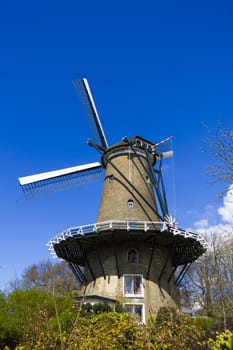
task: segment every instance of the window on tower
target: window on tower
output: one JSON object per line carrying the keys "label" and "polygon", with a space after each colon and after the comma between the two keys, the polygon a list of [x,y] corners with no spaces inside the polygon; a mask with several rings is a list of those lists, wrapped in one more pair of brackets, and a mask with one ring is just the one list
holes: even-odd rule
{"label": "window on tower", "polygon": [[135,249],[131,249],[129,250],[128,251],[127,257],[128,263],[138,263],[138,254],[136,250]]}
{"label": "window on tower", "polygon": [[134,209],[134,201],[131,199],[129,199],[128,202],[128,208],[132,209],[133,207]]}
{"label": "window on tower", "polygon": [[114,178],[114,175],[111,174],[109,177],[109,182],[113,182]]}
{"label": "window on tower", "polygon": [[131,297],[143,297],[143,290],[142,275],[124,275],[124,296]]}

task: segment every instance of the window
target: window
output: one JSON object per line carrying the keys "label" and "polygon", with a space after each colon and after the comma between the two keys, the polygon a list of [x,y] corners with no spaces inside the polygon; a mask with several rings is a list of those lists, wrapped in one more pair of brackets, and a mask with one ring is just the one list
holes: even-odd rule
{"label": "window", "polygon": [[142,275],[124,275],[124,295],[130,297],[143,297],[143,288],[142,279]]}
{"label": "window", "polygon": [[128,201],[128,208],[132,209],[133,207],[134,209],[134,201],[130,199]]}
{"label": "window", "polygon": [[114,178],[114,175],[111,174],[109,177],[109,182],[113,182]]}
{"label": "window", "polygon": [[124,306],[124,310],[126,313],[130,313],[134,314],[138,316],[141,322],[145,322],[144,317],[144,305],[142,304],[125,304]]}
{"label": "window", "polygon": [[136,250],[135,249],[131,249],[128,251],[128,255],[127,257],[128,263],[138,263],[138,254]]}

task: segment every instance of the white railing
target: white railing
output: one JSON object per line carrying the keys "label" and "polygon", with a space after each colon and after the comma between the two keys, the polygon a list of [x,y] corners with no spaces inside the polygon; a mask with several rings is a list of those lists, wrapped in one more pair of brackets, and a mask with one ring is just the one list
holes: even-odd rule
{"label": "white railing", "polygon": [[178,227],[174,225],[171,225],[166,222],[156,222],[134,221],[107,221],[93,224],[69,228],[66,230],[50,239],[50,241],[46,244],[50,252],[53,257],[57,257],[54,249],[54,245],[66,240],[69,237],[73,237],[89,235],[93,235],[94,233],[98,233],[106,231],[124,230],[127,231],[145,231],[143,232],[152,231],[160,231],[161,233],[165,230],[171,232],[174,236],[177,235],[183,236],[185,238],[191,238],[200,242],[201,245],[207,250],[208,245],[204,238],[200,234],[189,229],[185,229]]}

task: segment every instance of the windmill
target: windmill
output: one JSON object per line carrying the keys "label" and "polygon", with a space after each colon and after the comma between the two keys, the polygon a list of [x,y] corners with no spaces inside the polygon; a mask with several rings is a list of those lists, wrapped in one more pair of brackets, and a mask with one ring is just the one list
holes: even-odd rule
{"label": "windmill", "polygon": [[162,145],[166,144],[171,138],[155,143],[138,136],[130,138],[125,137],[119,142],[109,147],[107,142],[87,80],[83,79],[72,81],[84,107],[89,123],[95,137],[87,142],[100,154],[100,161],[79,166],[18,178],[27,199],[48,191],[57,190],[95,180],[104,175],[104,181],[101,201],[97,217],[96,223],[70,228],[50,239],[47,245],[52,254],[67,261],[78,280],[82,291],[82,298],[91,303],[107,302],[114,306],[119,299],[123,302],[126,311],[137,313],[143,322],[151,315],[156,315],[160,306],[178,306],[179,302],[178,293],[178,287],[189,267],[206,250],[206,244],[204,240],[198,233],[178,227],[175,221],[169,213],[162,173],[162,164],[167,157],[172,156],[172,152],[168,150],[161,152]]}

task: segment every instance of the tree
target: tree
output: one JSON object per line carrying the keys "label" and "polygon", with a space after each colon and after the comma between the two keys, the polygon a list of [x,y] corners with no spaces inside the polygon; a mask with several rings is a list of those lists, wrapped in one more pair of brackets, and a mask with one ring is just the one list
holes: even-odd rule
{"label": "tree", "polygon": [[7,345],[13,348],[18,344],[23,343],[27,344],[26,349],[31,349],[36,344],[39,337],[43,335],[44,338],[49,339],[55,344],[61,344],[63,330],[69,332],[72,328],[73,323],[76,317],[76,312],[73,306],[73,298],[66,296],[56,296],[49,292],[39,289],[22,290],[17,289],[5,297],[4,304],[0,311],[1,328],[0,337],[0,349],[5,348],[1,345]]}
{"label": "tree", "polygon": [[196,302],[200,305],[199,313],[203,315],[213,317],[215,321],[216,326],[219,330],[224,329],[233,325],[233,319],[232,315],[233,305],[233,259],[232,255],[233,243],[233,239],[230,237],[223,240],[218,234],[212,234],[209,238],[209,248],[207,252],[192,265],[188,273],[183,281],[183,288],[189,291],[190,304]]}
{"label": "tree", "polygon": [[221,126],[218,127],[216,133],[211,132],[209,128],[205,126],[208,132],[209,136],[205,141],[206,147],[202,150],[208,153],[213,161],[213,164],[207,165],[205,175],[209,176],[215,180],[219,180],[231,186],[233,183],[233,131],[227,130],[225,127]]}
{"label": "tree", "polygon": [[[205,254],[194,263],[192,265],[184,281],[183,286],[191,302],[196,301],[200,308],[201,314],[213,317],[217,328],[223,329],[232,324],[233,320],[232,316],[233,280],[233,260],[232,256],[233,240],[228,233],[221,232],[221,236],[214,233],[208,235],[209,248]],[[219,194],[222,196],[227,189],[228,195],[223,199],[232,202],[233,174],[233,131],[228,130],[220,125],[215,133],[211,132],[209,128],[205,126],[208,132],[208,136],[205,141],[206,146],[203,150],[210,155],[212,163],[206,167],[205,175],[209,176],[215,181],[219,181],[228,186]]]}
{"label": "tree", "polygon": [[56,294],[60,294],[64,295],[66,293],[78,289],[78,283],[74,275],[66,262],[53,263],[49,260],[39,263],[38,264],[34,264],[28,267],[23,274],[22,278],[19,282],[18,287],[25,290],[34,288],[48,291],[52,291]]}

